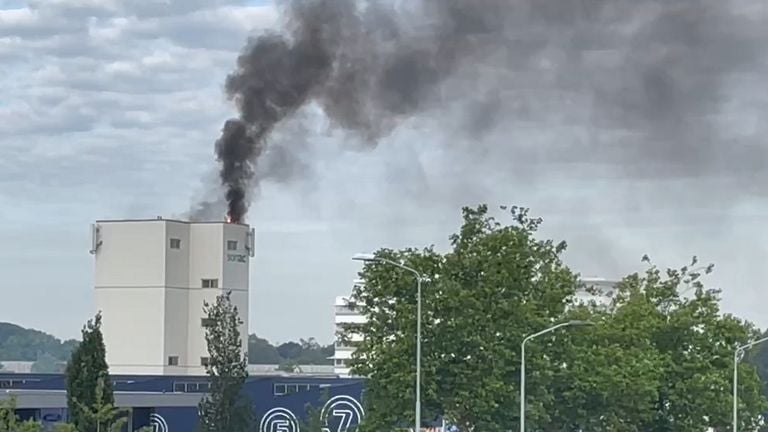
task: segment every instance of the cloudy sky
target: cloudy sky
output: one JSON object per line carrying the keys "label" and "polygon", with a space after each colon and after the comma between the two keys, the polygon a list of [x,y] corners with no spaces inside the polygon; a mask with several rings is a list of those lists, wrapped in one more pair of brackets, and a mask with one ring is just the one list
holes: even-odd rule
{"label": "cloudy sky", "polygon": [[[540,115],[524,126],[503,120],[486,136],[461,137],[442,120],[455,114],[446,106],[407,120],[372,149],[330,128],[312,106],[296,114],[274,135],[275,148],[290,148],[295,172],[263,183],[248,220],[257,229],[257,254],[251,265],[251,331],[275,341],[312,337],[331,341],[334,296],[348,294],[359,267],[349,256],[381,247],[445,245],[447,237],[458,226],[461,206],[481,203],[525,205],[544,218],[544,234],[569,241],[568,262],[585,275],[615,277],[640,268],[639,259],[646,252],[662,265],[681,265],[693,254],[717,265],[710,282],[724,290],[724,308],[768,327],[763,305],[768,299],[768,250],[765,117],[768,97],[764,84],[752,88],[749,73],[727,84],[729,106],[719,112],[723,133],[750,149],[752,166],[733,166],[710,177],[705,169],[679,176],[625,175],[629,168],[620,161],[582,154],[580,158],[549,157],[571,141],[598,140],[599,132],[581,122],[546,121]],[[3,277],[0,320],[37,328],[65,338],[76,337],[83,322],[94,313],[89,226],[96,219],[182,216],[195,203],[216,191],[213,145],[224,121],[236,113],[223,94],[223,84],[248,36],[278,26],[278,12],[270,2],[225,0],[0,0],[0,246],[0,273]],[[695,148],[686,158],[697,161]]]}

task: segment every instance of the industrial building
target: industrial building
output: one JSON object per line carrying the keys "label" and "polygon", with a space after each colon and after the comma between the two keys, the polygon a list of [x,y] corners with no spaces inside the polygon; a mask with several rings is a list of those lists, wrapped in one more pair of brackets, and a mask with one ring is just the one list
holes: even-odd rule
{"label": "industrial building", "polygon": [[208,356],[205,335],[206,318],[203,312],[204,302],[214,303],[217,296],[228,291],[243,323],[240,329],[243,348],[247,350],[249,303],[249,263],[254,251],[254,231],[246,225],[221,222],[196,223],[158,218],[145,220],[103,220],[93,224],[91,252],[94,256],[96,309],[102,313],[102,329],[111,373],[126,375],[203,375]]}
{"label": "industrial building", "polygon": [[[335,333],[334,354],[333,358],[334,364],[334,371],[338,376],[345,377],[350,376],[350,370],[349,363],[356,346],[362,339],[362,335],[352,332],[345,332],[344,329],[346,324],[360,324],[365,322],[365,317],[360,314],[350,303],[349,297],[341,296],[335,298],[334,312],[335,326]],[[353,286],[353,290],[363,285],[364,281],[360,280],[355,280]],[[346,333],[344,339],[340,336]]]}
{"label": "industrial building", "polygon": [[[361,403],[363,380],[331,377],[276,377],[250,376],[244,387],[245,394],[251,399],[257,432],[272,432],[279,431],[298,432],[307,414],[307,404],[321,410],[321,419],[328,431],[343,431],[359,423],[365,414]],[[129,423],[126,430],[132,431],[145,426],[151,426],[155,432],[187,432],[197,430],[198,416],[197,406],[209,386],[207,377],[134,375],[112,375],[116,406],[130,410]],[[0,402],[14,396],[17,402],[17,414],[20,418],[40,420],[48,431],[54,424],[67,420],[66,386],[64,375],[6,374],[0,373]]]}
{"label": "industrial building", "polygon": [[579,280],[583,283],[584,289],[576,292],[576,302],[586,303],[593,302],[597,305],[607,307],[611,302],[613,300],[616,286],[620,281],[596,277],[584,277]]}

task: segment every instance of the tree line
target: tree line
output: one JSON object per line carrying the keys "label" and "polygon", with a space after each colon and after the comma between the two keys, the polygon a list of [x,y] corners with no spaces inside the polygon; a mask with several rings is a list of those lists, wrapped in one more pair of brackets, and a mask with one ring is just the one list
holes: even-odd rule
{"label": "tree line", "polygon": [[[14,324],[0,322],[0,361],[27,361],[34,362],[32,366],[32,373],[62,373],[73,351],[79,344],[78,340],[72,339],[63,341],[51,335],[41,331],[24,328]],[[312,338],[286,342],[274,345],[267,340],[251,333],[248,339],[248,364],[262,364],[277,365],[283,369],[289,369],[294,365],[332,365],[333,345],[322,345]]]}

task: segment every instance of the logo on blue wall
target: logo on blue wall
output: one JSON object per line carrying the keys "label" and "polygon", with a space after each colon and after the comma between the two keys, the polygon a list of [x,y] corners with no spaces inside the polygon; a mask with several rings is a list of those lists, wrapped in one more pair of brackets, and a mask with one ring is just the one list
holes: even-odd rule
{"label": "logo on blue wall", "polygon": [[165,419],[160,415],[153,412],[150,416],[150,426],[153,432],[169,432],[169,428],[167,423]]}
{"label": "logo on blue wall", "polygon": [[[320,413],[320,419],[323,425],[323,432],[348,432],[351,427],[360,424],[364,416],[364,410],[360,403],[352,397],[345,395],[339,395],[332,398],[325,403]],[[300,425],[298,419],[289,409],[282,407],[276,407],[266,412],[259,423],[259,432],[300,432]]]}
{"label": "logo on blue wall", "polygon": [[330,399],[323,407],[321,411],[321,420],[324,425],[323,432],[347,432],[351,426],[360,424],[364,416],[364,411],[360,403],[352,397],[345,395],[337,395]]}
{"label": "logo on blue wall", "polygon": [[290,410],[281,407],[277,407],[268,411],[262,418],[259,427],[259,432],[300,432],[300,427],[297,418]]}

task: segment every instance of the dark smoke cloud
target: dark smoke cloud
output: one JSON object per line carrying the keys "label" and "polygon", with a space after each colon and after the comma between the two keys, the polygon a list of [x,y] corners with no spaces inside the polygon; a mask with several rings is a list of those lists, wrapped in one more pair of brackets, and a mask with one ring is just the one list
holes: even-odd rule
{"label": "dark smoke cloud", "polygon": [[268,33],[249,41],[238,59],[237,68],[226,80],[226,92],[239,108],[239,118],[228,121],[216,146],[231,219],[242,221],[248,209],[250,188],[259,181],[257,165],[277,124],[314,100],[334,125],[373,145],[404,120],[455,103],[464,103],[464,119],[458,124],[468,136],[478,138],[502,124],[573,125],[592,129],[589,141],[580,146],[544,148],[534,154],[551,160],[596,161],[620,167],[627,176],[679,176],[716,175],[765,180],[764,168],[768,162],[765,141],[755,136],[735,137],[721,133],[721,119],[732,101],[733,83],[754,81],[757,86],[764,75],[768,29],[765,13],[757,0],[414,0],[399,3],[393,0],[296,0],[283,3],[284,26],[279,33]]}

